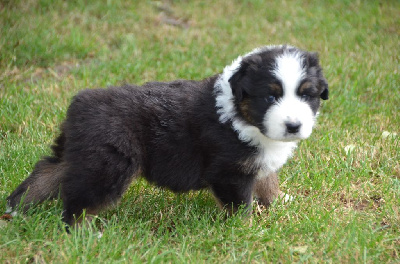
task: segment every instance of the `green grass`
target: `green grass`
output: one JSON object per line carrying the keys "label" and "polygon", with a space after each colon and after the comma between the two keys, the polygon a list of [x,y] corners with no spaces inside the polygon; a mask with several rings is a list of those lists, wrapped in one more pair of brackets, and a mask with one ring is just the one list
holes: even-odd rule
{"label": "green grass", "polygon": [[[101,214],[90,223],[68,235],[62,231],[60,200],[48,202],[9,222],[0,222],[0,263],[46,263],[145,262],[202,263],[231,262],[400,263],[400,111],[399,41],[400,31],[400,1],[264,1],[258,0],[236,1],[98,1],[2,0],[0,6],[0,210],[5,210],[5,199],[28,174],[41,156],[50,153],[49,146],[57,133],[70,99],[79,89],[129,83],[143,83],[150,80],[201,79],[218,72],[236,57],[261,45],[287,43],[318,52],[330,86],[331,99],[323,104],[318,125],[311,138],[301,143],[293,159],[280,171],[281,189],[297,197],[292,203],[284,205],[277,204],[268,210],[253,214],[250,221],[237,216],[226,219],[218,209],[211,195],[207,191],[178,195],[154,188],[142,181],[135,182],[124,196],[119,206]],[[178,26],[167,24],[172,17]],[[384,137],[385,131],[398,135]],[[352,146],[352,151],[345,152],[346,146]],[[102,231],[104,236],[97,238],[97,232]]]}

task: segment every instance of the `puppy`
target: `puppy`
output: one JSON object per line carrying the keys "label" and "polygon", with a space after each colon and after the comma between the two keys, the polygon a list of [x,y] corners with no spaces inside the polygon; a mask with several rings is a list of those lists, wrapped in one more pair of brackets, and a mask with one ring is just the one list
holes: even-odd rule
{"label": "puppy", "polygon": [[260,202],[267,206],[280,194],[276,173],[292,154],[298,141],[310,136],[317,117],[321,99],[328,100],[328,84],[322,73],[317,54],[307,52],[291,46],[267,46],[256,49],[232,62],[222,73],[200,81],[180,80],[169,82],[150,82],[140,86],[129,85],[104,89],[90,89],[81,91],[73,98],[59,136],[52,147],[53,155],[38,162],[29,177],[7,198],[9,208],[7,213],[14,213],[21,204],[24,211],[32,204],[60,195],[63,201],[63,221],[71,226],[84,210],[89,214],[96,214],[99,210],[116,203],[133,180],[140,176],[160,187],[165,187],[177,193],[208,188],[222,207],[234,212],[242,205],[250,212],[254,193]]}

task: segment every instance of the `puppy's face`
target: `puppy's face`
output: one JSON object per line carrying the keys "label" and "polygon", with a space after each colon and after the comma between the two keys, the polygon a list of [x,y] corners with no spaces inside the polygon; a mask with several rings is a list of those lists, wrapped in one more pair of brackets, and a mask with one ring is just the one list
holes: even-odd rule
{"label": "puppy's face", "polygon": [[281,47],[253,53],[243,58],[238,69],[229,80],[236,102],[238,113],[249,123],[259,128],[262,133],[269,138],[280,141],[295,141],[309,137],[313,128],[320,104],[320,99],[328,100],[328,85],[324,77],[316,54],[299,50],[295,48]]}

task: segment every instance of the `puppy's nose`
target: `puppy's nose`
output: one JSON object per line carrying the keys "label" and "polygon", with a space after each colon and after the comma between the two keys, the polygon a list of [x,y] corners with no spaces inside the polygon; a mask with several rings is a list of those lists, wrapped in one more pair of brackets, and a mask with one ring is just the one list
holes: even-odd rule
{"label": "puppy's nose", "polygon": [[297,121],[295,122],[285,122],[285,123],[287,130],[288,133],[295,133],[299,132],[301,125],[301,123]]}

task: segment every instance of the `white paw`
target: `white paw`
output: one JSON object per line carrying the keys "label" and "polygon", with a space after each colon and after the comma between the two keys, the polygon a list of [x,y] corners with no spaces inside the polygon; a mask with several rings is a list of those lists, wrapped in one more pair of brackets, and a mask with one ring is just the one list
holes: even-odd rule
{"label": "white paw", "polygon": [[13,211],[13,209],[9,206],[7,206],[5,213],[5,214],[9,214],[13,217],[17,216],[17,211]]}
{"label": "white paw", "polygon": [[283,204],[285,204],[293,201],[294,200],[294,196],[292,196],[288,194],[281,192],[279,195],[279,200],[282,201]]}

